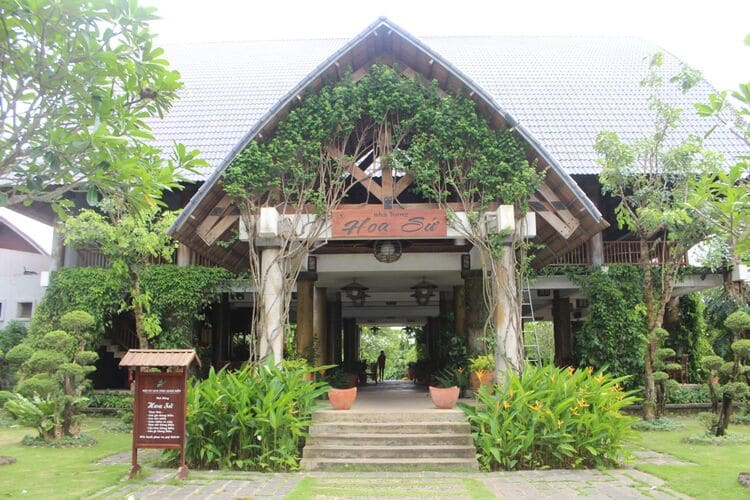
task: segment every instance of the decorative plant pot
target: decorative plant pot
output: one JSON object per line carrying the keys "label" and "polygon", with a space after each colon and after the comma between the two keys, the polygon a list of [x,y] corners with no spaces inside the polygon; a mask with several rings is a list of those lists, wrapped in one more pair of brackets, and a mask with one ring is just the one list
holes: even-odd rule
{"label": "decorative plant pot", "polygon": [[329,389],[328,396],[331,406],[336,410],[349,410],[352,406],[357,394],[357,387],[352,387],[347,389],[339,389],[333,388]]}
{"label": "decorative plant pot", "polygon": [[455,407],[459,396],[459,387],[455,386],[446,388],[438,388],[433,386],[429,386],[429,391],[432,402],[438,409],[451,409]]}
{"label": "decorative plant pot", "polygon": [[472,391],[477,392],[481,386],[492,386],[494,381],[494,375],[493,371],[489,370],[478,370],[471,373],[470,376],[470,384]]}

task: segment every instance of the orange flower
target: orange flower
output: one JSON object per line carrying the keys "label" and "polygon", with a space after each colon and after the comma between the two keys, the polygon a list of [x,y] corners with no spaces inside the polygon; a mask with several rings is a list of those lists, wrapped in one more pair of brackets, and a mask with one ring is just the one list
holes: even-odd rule
{"label": "orange flower", "polygon": [[537,399],[534,405],[530,405],[530,408],[535,411],[537,411],[541,410],[543,406],[541,402],[538,400]]}
{"label": "orange flower", "polygon": [[511,406],[509,402],[507,401],[503,401],[503,406],[505,410],[509,410]]}
{"label": "orange flower", "polygon": [[589,366],[590,367],[586,367],[588,368],[586,369],[589,375],[592,375],[594,370],[593,367]]}
{"label": "orange flower", "polygon": [[574,415],[579,416],[578,409],[575,407],[571,408],[570,407],[570,412]]}
{"label": "orange flower", "polygon": [[584,408],[589,406],[589,404],[583,399],[579,399],[577,403],[580,408]]}
{"label": "orange flower", "polygon": [[622,387],[618,384],[615,384],[613,388],[614,391],[619,392],[623,391]]}
{"label": "orange flower", "polygon": [[558,429],[562,427],[563,423],[564,423],[563,420],[559,419],[557,421]]}
{"label": "orange flower", "polygon": [[514,391],[511,387],[508,392],[510,398],[513,398],[514,394]]}
{"label": "orange flower", "polygon": [[571,366],[569,366],[568,369],[570,375],[573,375],[575,371],[575,367]]}
{"label": "orange flower", "polygon": [[596,382],[600,384],[604,381],[605,377],[603,374],[600,374],[595,377]]}

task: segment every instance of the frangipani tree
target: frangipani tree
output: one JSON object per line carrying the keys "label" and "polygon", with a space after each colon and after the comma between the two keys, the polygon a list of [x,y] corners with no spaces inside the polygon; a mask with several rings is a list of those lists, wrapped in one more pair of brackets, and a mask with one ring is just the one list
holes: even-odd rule
{"label": "frangipani tree", "polygon": [[[659,72],[662,62],[661,53],[652,58],[649,74],[641,84],[653,92],[648,102],[655,116],[654,132],[631,143],[624,142],[615,132],[607,131],[598,134],[595,148],[601,159],[602,170],[600,177],[603,192],[620,199],[615,211],[618,225],[634,234],[640,242],[639,265],[643,271],[648,339],[644,355],[645,377],[643,415],[648,421],[655,417],[655,394],[654,365],[659,342],[658,329],[662,328],[666,308],[689,249],[706,237],[707,223],[693,211],[687,201],[692,200],[691,179],[707,171],[716,171],[721,162],[721,155],[704,148],[702,138],[691,134],[683,138],[678,137],[681,111],[660,98],[659,90],[664,84]],[[661,255],[666,261],[656,264],[655,260]]]}

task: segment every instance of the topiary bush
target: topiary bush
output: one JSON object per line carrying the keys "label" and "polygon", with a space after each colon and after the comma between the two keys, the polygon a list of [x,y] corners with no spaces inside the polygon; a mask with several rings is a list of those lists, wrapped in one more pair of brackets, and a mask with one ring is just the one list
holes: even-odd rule
{"label": "topiary bush", "polygon": [[[58,439],[63,436],[77,437],[80,432],[78,414],[87,401],[82,395],[87,383],[86,376],[94,370],[93,363],[99,358],[97,353],[85,350],[88,341],[92,340],[95,321],[91,315],[82,311],[75,311],[61,317],[58,324],[66,330],[54,330],[41,335],[33,334],[27,337],[23,343],[12,349],[7,358],[18,368],[20,380],[16,388],[18,394],[16,398],[6,402],[5,407],[10,413],[23,422],[30,422],[34,415],[46,414],[51,411],[55,414],[43,421],[44,425],[32,425],[40,431],[40,438],[47,440]],[[35,405],[39,407],[35,413],[31,408]]]}
{"label": "topiary bush", "polygon": [[296,367],[280,368],[271,361],[258,366],[246,365],[238,371],[221,370],[217,372],[211,369],[206,379],[193,381],[188,391],[187,408],[187,423],[186,459],[191,468],[276,471],[297,469],[313,412],[321,404],[317,399],[328,391],[328,384],[308,380],[308,374],[315,372],[316,368]]}
{"label": "topiary bush", "polygon": [[595,373],[593,369],[574,370],[546,366],[542,367],[528,366],[521,375],[512,374],[506,386],[495,386],[492,393],[485,386],[478,391],[476,406],[460,405],[469,420],[481,467],[486,470],[507,470],[549,468],[584,468],[616,465],[622,460],[625,439],[632,434],[631,425],[636,419],[620,412],[623,407],[635,403],[637,399],[632,392],[622,391],[623,377],[614,378],[600,371]]}

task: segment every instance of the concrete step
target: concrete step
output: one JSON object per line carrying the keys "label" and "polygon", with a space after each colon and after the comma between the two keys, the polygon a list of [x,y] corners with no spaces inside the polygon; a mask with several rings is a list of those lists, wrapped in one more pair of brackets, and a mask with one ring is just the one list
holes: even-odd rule
{"label": "concrete step", "polygon": [[346,470],[361,471],[376,470],[380,471],[389,469],[414,471],[419,470],[446,470],[475,471],[479,468],[476,459],[446,458],[415,459],[409,458],[381,458],[353,459],[321,458],[311,459],[303,458],[301,462],[302,467],[307,470]]}
{"label": "concrete step", "polygon": [[348,411],[343,411],[328,409],[324,409],[314,412],[313,419],[313,423],[328,423],[332,422],[339,423],[399,423],[422,422],[464,422],[466,417],[463,411],[459,410],[438,410],[434,409],[422,410],[415,410],[396,412]]}
{"label": "concrete step", "polygon": [[433,446],[437,445],[472,446],[473,442],[471,436],[468,432],[431,434],[421,433],[395,433],[391,434],[383,433],[359,433],[335,433],[328,434],[322,433],[314,433],[307,441],[307,445],[326,446],[399,446]]}
{"label": "concrete step", "polygon": [[445,422],[421,422],[395,423],[391,422],[383,423],[364,423],[348,422],[338,423],[334,422],[320,423],[314,420],[310,430],[311,435],[326,434],[336,434],[340,435],[359,434],[453,434],[464,433],[469,435],[470,431],[470,427],[469,423],[465,421]]}
{"label": "concrete step", "polygon": [[305,445],[303,452],[303,458],[315,459],[321,458],[356,459],[374,459],[378,458],[389,459],[395,458],[400,459],[462,458],[471,459],[475,457],[476,451],[473,446],[438,446],[434,445],[420,446],[365,446],[361,445],[347,446],[335,445],[331,446],[323,445]]}

